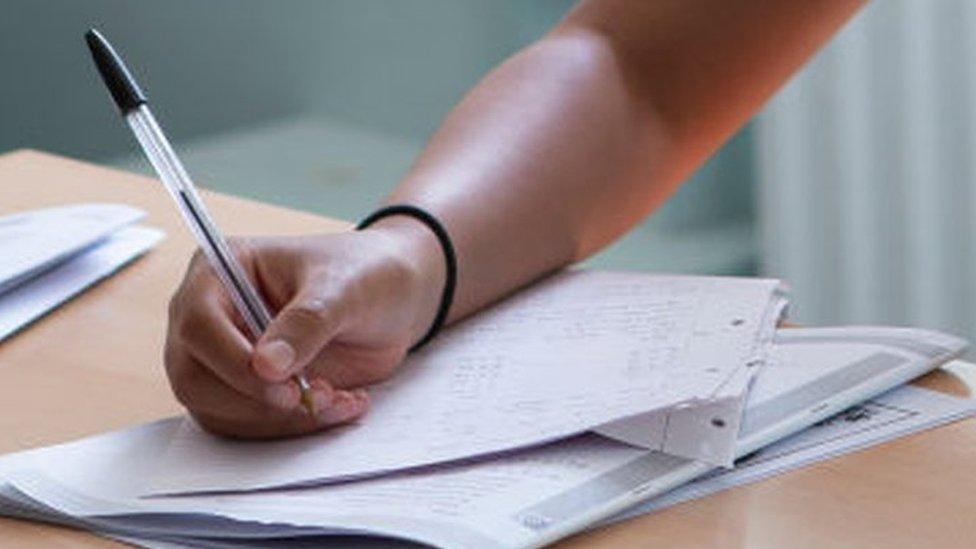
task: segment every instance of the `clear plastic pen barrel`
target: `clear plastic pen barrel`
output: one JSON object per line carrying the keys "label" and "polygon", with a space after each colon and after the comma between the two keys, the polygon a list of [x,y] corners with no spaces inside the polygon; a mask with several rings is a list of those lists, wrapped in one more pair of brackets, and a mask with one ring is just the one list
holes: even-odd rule
{"label": "clear plastic pen barrel", "polygon": [[[143,104],[127,113],[125,117],[153,166],[191,228],[201,248],[229,294],[235,306],[242,316],[255,339],[259,338],[270,323],[271,315],[227,243],[210,217],[196,191],[195,186],[165,137],[147,105]],[[295,376],[304,396],[311,389],[303,376]]]}

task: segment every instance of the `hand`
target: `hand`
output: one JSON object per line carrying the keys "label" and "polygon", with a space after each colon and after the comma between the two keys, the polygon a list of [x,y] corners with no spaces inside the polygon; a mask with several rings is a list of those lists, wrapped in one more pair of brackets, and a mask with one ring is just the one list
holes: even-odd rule
{"label": "hand", "polygon": [[[238,257],[276,317],[258,342],[252,344],[244,323],[204,257],[197,253],[171,303],[165,355],[166,370],[176,397],[204,428],[221,435],[244,438],[265,438],[297,435],[352,421],[367,411],[369,397],[363,388],[392,376],[410,346],[420,338],[433,320],[444,281],[444,267],[437,241],[427,228],[412,219],[390,217],[364,231],[315,236],[238,239],[231,241]],[[304,371],[311,384],[317,413],[313,417],[299,405],[300,393],[291,376]]]}

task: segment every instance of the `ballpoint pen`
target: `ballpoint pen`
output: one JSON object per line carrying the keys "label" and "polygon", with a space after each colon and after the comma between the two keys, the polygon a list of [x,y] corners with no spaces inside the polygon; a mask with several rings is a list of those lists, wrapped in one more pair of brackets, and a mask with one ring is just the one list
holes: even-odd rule
{"label": "ballpoint pen", "polygon": [[[85,37],[100,75],[125,119],[134,133],[145,154],[174,200],[218,277],[245,321],[255,340],[265,331],[271,319],[268,309],[209,215],[193,183],[150,110],[144,93],[112,46],[96,29],[89,29]],[[294,378],[301,392],[301,402],[307,411],[314,416],[315,410],[311,395],[311,387],[304,375],[298,374]]]}

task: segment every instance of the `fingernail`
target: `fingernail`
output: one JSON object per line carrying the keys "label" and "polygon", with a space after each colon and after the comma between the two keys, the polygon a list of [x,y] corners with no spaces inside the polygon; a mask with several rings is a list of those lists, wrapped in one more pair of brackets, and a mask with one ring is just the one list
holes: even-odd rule
{"label": "fingernail", "polygon": [[284,409],[291,409],[298,405],[299,396],[297,388],[289,384],[282,384],[269,387],[266,391],[266,395],[271,404]]}
{"label": "fingernail", "polygon": [[346,422],[356,417],[361,414],[364,407],[362,400],[352,393],[345,391],[339,391],[334,394],[330,407],[321,409],[318,415],[319,420],[325,424],[333,424]]}
{"label": "fingernail", "polygon": [[284,341],[280,340],[274,340],[262,346],[259,350],[267,364],[274,370],[282,374],[287,372],[294,362],[295,358],[295,352],[291,345]]}
{"label": "fingernail", "polygon": [[314,389],[312,393],[312,400],[316,411],[322,411],[327,409],[334,404],[332,396],[329,392],[318,389]]}

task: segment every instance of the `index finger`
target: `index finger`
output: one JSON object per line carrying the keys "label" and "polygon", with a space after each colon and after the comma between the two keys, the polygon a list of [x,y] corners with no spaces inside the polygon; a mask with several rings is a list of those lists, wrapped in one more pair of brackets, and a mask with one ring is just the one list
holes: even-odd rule
{"label": "index finger", "polygon": [[228,385],[237,391],[250,397],[286,409],[297,407],[299,400],[299,392],[296,384],[292,381],[269,382],[260,378],[250,366],[253,345],[232,319],[233,309],[223,292],[223,288],[215,276],[200,275],[188,278],[179,294],[179,302],[169,323],[173,338],[186,348],[187,352]]}

